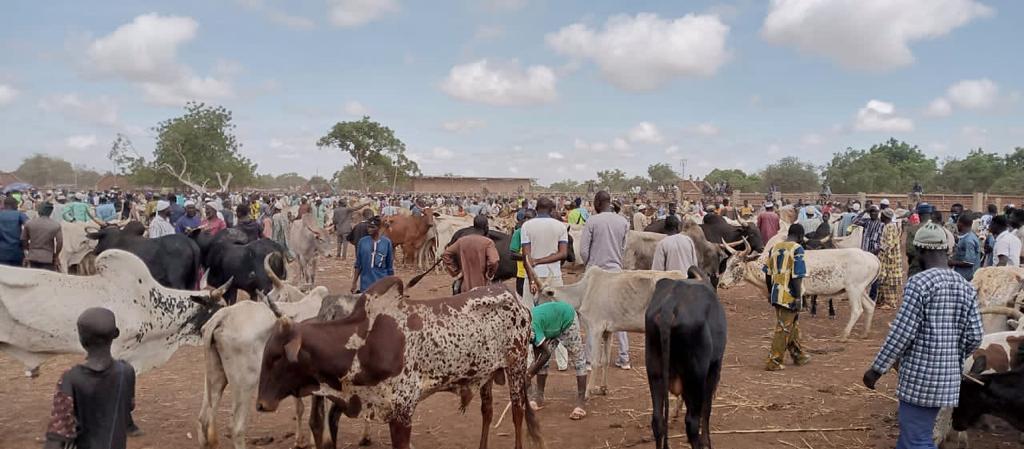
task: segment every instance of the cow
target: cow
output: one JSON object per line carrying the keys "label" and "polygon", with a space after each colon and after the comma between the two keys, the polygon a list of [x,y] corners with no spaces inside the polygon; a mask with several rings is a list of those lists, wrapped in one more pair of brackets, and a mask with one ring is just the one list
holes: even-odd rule
{"label": "cow", "polygon": [[[512,259],[510,247],[511,239],[510,235],[499,231],[489,230],[487,235],[495,244],[499,257],[499,263],[493,281],[500,282],[515,278],[517,273],[517,266],[516,261]],[[475,234],[479,231],[472,227],[459,229],[445,246],[445,248],[449,247],[459,239],[467,235]],[[453,282],[453,294],[458,292],[457,286],[460,280],[458,279]]]}
{"label": "cow", "polygon": [[[287,278],[284,261],[285,249],[275,241],[268,239],[261,239],[250,242],[242,235],[225,230],[213,236],[208,232],[194,232],[189,235],[196,241],[202,255],[202,265],[207,271],[207,282],[212,285],[219,285],[229,278],[235,279],[225,296],[228,306],[235,303],[238,290],[245,291],[251,300],[257,297],[256,292],[268,293],[276,286],[266,271],[270,267],[277,278]],[[265,263],[274,254],[278,255],[269,264]]]}
{"label": "cow", "polygon": [[[609,343],[611,334],[618,331],[637,332],[644,332],[644,313],[654,293],[656,282],[661,279],[685,279],[687,274],[677,271],[665,271],[633,270],[614,272],[591,265],[576,284],[560,286],[544,286],[539,297],[540,302],[562,301],[570,304],[576,309],[583,323],[587,336],[587,345],[593,356],[592,364],[595,369],[602,368],[601,386],[597,391],[602,394],[607,394],[607,367],[612,347]],[[595,380],[591,377],[587,381],[593,385]]]}
{"label": "cow", "polygon": [[288,233],[288,242],[289,248],[294,254],[299,268],[300,280],[299,285],[310,289],[314,285],[317,268],[317,256],[320,249],[319,241],[327,238],[324,229],[320,228],[312,214],[308,214],[301,219],[290,223]]}
{"label": "cow", "polygon": [[409,449],[414,411],[418,402],[437,392],[447,391],[460,394],[463,411],[472,397],[471,388],[480,387],[482,422],[480,448],[487,448],[489,426],[493,416],[491,390],[493,382],[508,382],[515,430],[515,448],[522,449],[521,426],[525,410],[528,432],[533,441],[543,446],[538,420],[527,403],[527,354],[530,344],[531,320],[529,311],[507,287],[497,284],[479,288],[456,296],[417,301],[405,300],[402,280],[392,276],[376,282],[360,297],[350,315],[334,321],[295,323],[286,317],[278,321],[265,348],[259,377],[258,410],[268,412],[276,410],[281,400],[292,395],[305,396],[319,391],[326,393],[352,418],[370,410],[377,419],[388,421],[393,448]]}
{"label": "cow", "polygon": [[409,265],[413,264],[417,256],[426,243],[428,231],[433,225],[435,216],[430,208],[424,208],[420,216],[393,216],[385,218],[382,231],[392,242],[395,248],[401,247],[404,257],[404,262]]}
{"label": "cow", "polygon": [[[994,307],[1001,307],[1018,308],[1024,305],[1024,268],[1004,266],[1002,267],[985,267],[976,271],[971,282],[978,292],[979,308]],[[1011,328],[1008,324],[1006,315],[994,314],[987,314],[982,317],[983,321],[983,329],[986,334],[1005,331]]]}
{"label": "cow", "polygon": [[157,283],[141,259],[130,253],[120,250],[108,250],[98,256],[96,262],[97,274],[90,276],[72,276],[41,270],[0,266],[0,341],[0,349],[23,363],[33,376],[43,361],[57,354],[83,353],[76,331],[77,317],[89,307],[108,307],[117,317],[121,335],[112,342],[112,356],[128,361],[140,374],[165,362],[180,345],[194,345],[199,343],[200,329],[221,306],[220,301],[231,281],[213,291],[188,291],[166,288]]}
{"label": "cow", "polygon": [[153,277],[161,286],[177,289],[194,289],[198,287],[201,262],[201,253],[197,243],[184,234],[174,234],[152,239],[136,235],[130,228],[122,229],[115,226],[109,226],[86,234],[88,238],[98,241],[94,253],[101,256],[107,250],[116,249],[127,251],[141,259]]}
{"label": "cow", "polygon": [[[628,231],[623,257],[623,268],[629,270],[651,270],[654,252],[658,243],[664,238],[665,234],[646,231]],[[682,233],[691,237],[698,255],[700,268],[708,273],[711,284],[716,286],[722,263],[729,254],[723,248],[723,244],[714,244],[707,241],[700,226],[693,223],[687,223],[683,225]]]}
{"label": "cow", "polygon": [[87,237],[87,233],[99,229],[94,223],[80,222],[67,222],[61,221],[62,249],[59,255],[60,267],[61,272],[66,274],[71,273],[86,275],[94,273],[95,255],[93,251],[96,246],[96,240]]}
{"label": "cow", "polygon": [[668,393],[682,397],[687,409],[685,421],[687,437],[692,449],[710,448],[710,418],[714,396],[720,377],[727,336],[726,316],[714,288],[697,269],[691,268],[689,275],[692,279],[681,280],[661,279],[655,285],[655,291],[645,312],[645,359],[653,409],[652,428],[656,449],[668,449]]}
{"label": "cow", "polygon": [[[833,297],[844,294],[850,299],[851,313],[849,321],[839,337],[842,342],[847,340],[855,324],[862,314],[865,316],[864,337],[869,335],[874,313],[874,305],[868,294],[868,290],[879,274],[880,266],[879,259],[874,255],[859,249],[825,249],[805,252],[805,259],[807,274],[803,282],[803,294]],[[721,277],[719,287],[727,289],[735,286],[745,281],[757,287],[764,297],[769,296],[762,269],[766,261],[756,254],[751,255],[749,246],[729,259],[726,268]]]}
{"label": "cow", "polygon": [[[348,314],[354,301],[346,296],[329,296],[326,287],[313,288],[304,298],[296,302],[275,303],[265,298],[268,303],[253,301],[244,301],[217,311],[202,329],[202,343],[204,348],[206,369],[203,400],[198,419],[198,435],[200,448],[218,448],[216,413],[225,387],[230,384],[232,388],[233,414],[230,429],[234,449],[244,449],[246,420],[256,391],[263,349],[273,329],[279,314],[295,321],[301,321],[316,317],[325,305],[336,304],[342,309],[343,316]],[[306,431],[302,427],[303,404],[301,399],[296,398],[296,447],[304,447]],[[266,271],[277,282],[281,282],[272,271]],[[256,296],[262,296],[262,292],[257,291]],[[317,449],[322,447],[317,439]]]}
{"label": "cow", "polygon": [[[764,248],[759,229],[754,225],[748,223],[737,226],[729,223],[725,218],[715,214],[708,214],[703,217],[703,222],[699,225],[706,240],[716,244],[722,241],[733,243],[746,239],[756,252],[760,252]],[[643,231],[665,234],[665,219],[658,219],[647,226]],[[684,229],[692,222],[684,220]]]}

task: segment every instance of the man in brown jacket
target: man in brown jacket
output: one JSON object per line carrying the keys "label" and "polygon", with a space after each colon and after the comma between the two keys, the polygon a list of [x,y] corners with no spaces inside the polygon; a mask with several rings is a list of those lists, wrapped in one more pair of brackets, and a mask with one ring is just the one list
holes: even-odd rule
{"label": "man in brown jacket", "polygon": [[473,233],[460,238],[445,250],[442,257],[445,268],[451,276],[463,278],[458,292],[467,292],[477,287],[489,284],[495,275],[499,262],[499,256],[494,242],[486,235],[488,231],[488,220],[486,216],[481,214],[474,217]]}

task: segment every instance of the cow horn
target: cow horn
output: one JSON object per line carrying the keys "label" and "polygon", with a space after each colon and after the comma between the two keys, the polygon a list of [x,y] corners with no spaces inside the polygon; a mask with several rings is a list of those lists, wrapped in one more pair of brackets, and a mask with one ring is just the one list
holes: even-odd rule
{"label": "cow horn", "polygon": [[967,380],[977,384],[981,386],[985,386],[986,384],[982,381],[978,379],[970,374],[962,374],[963,378]]}
{"label": "cow horn", "polygon": [[1000,306],[988,306],[981,309],[980,314],[993,314],[1004,315],[1010,318],[1020,320],[1024,318],[1024,314],[1019,310],[1010,307]]}
{"label": "cow horn", "polygon": [[718,245],[730,255],[735,255],[738,251],[734,248],[722,238],[722,243]]}
{"label": "cow horn", "polygon": [[210,292],[210,296],[211,300],[216,301],[222,300],[224,295],[230,287],[233,282],[234,278],[232,275],[225,283],[219,287],[215,289]]}
{"label": "cow horn", "polygon": [[729,246],[729,247],[734,249],[739,246],[743,244],[746,237],[740,240],[734,241],[736,242],[727,243],[723,236],[722,241],[724,245]]}
{"label": "cow horn", "polygon": [[264,269],[267,275],[271,281],[273,285],[274,289],[281,290],[285,287],[284,283],[276,274],[272,269],[270,265],[270,260],[272,256],[279,253],[273,252],[267,254],[263,261]]}
{"label": "cow horn", "polygon": [[279,319],[283,317],[283,315],[281,311],[274,301],[272,300],[266,295],[261,291],[257,291],[257,295],[260,300],[266,302],[275,317]]}

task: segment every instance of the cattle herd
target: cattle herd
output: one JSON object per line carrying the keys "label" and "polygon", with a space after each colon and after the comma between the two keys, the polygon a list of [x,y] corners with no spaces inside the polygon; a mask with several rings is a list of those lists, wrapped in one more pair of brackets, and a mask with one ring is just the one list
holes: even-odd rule
{"label": "cattle herd", "polygon": [[[197,422],[199,447],[219,447],[215,414],[227,386],[232,388],[233,415],[229,432],[234,449],[245,448],[247,418],[253,410],[272,412],[291,397],[297,405],[295,444],[304,447],[310,434],[317,449],[338,447],[338,421],[342,417],[387,423],[393,448],[409,448],[416,404],[438,391],[456,394],[463,411],[476,394],[480,394],[482,422],[479,446],[486,449],[494,416],[492,386],[507,386],[516,449],[528,442],[543,448],[541,422],[526,398],[530,384],[531,312],[503,282],[459,294],[426,300],[410,300],[400,277],[386,277],[359,295],[331,294],[326,287],[316,286],[317,258],[323,251],[324,228],[299,220],[291,227],[288,250],[270,238],[248,242],[246,236],[230,228],[215,235],[197,232],[149,239],[138,222],[94,229],[81,223],[62,223],[65,243],[60,272],[0,266],[0,351],[23,363],[28,374],[37,375],[40,364],[54,355],[81,352],[74,325],[80,312],[99,305],[114,311],[121,331],[112,348],[114,356],[129,361],[139,374],[165,363],[180,345],[204,347],[206,380]],[[657,449],[669,447],[669,392],[685,406],[685,436],[692,448],[710,448],[712,407],[722,370],[727,334],[726,314],[717,291],[746,283],[764,291],[765,250],[776,240],[763,241],[757,227],[712,214],[685,222],[682,231],[694,241],[700,263],[687,273],[651,270],[653,250],[665,234],[662,220],[627,234],[623,271],[613,272],[589,266],[576,283],[556,287],[536,278],[540,300],[571,303],[582,319],[594,371],[588,391],[606,392],[611,332],[644,332],[646,371],[653,410],[650,426]],[[966,438],[962,431],[979,423],[984,415],[997,416],[1024,432],[1024,371],[1015,368],[1024,335],[1024,268],[994,267],[979,270],[974,279],[987,332],[982,347],[967,361],[959,408],[942,412],[935,440]],[[838,336],[845,342],[862,316],[865,335],[870,331],[875,308],[867,293],[879,272],[879,258],[860,250],[860,233],[843,238],[828,236],[828,248],[808,251],[805,294],[849,301],[850,317]],[[429,266],[443,247],[467,233],[472,220],[424,209],[414,215],[397,214],[386,220],[385,231],[410,265]],[[508,245],[513,225],[494,219],[488,236],[496,243],[501,261],[495,280],[506,281],[517,275]],[[579,227],[568,224],[572,253],[579,254]],[[287,263],[293,257],[299,265],[299,278],[288,283]],[[307,431],[303,421],[303,397],[312,397]],[[86,275],[67,275],[67,268],[78,265]],[[782,210],[783,223],[793,223],[792,210]],[[581,264],[571,254],[565,263],[570,269]],[[240,290],[252,301],[238,300]],[[363,443],[370,442],[364,425]]]}

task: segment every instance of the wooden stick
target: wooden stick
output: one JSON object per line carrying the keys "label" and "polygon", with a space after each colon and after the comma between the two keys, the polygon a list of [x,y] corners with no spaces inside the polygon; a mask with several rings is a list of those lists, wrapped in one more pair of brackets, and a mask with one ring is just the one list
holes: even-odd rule
{"label": "wooden stick", "polygon": [[777,441],[790,447],[792,447],[796,449],[803,449],[801,447],[783,440],[779,439]]}
{"label": "wooden stick", "polygon": [[[505,417],[511,406],[512,404],[510,400],[499,417],[499,419],[495,425],[492,428],[497,429],[500,425]],[[527,407],[530,407],[529,403],[527,403]]]}
{"label": "wooden stick", "polygon": [[894,402],[899,402],[899,400],[889,395],[880,392],[876,390],[872,390],[863,385],[858,383],[854,383],[854,385],[860,388],[869,392],[888,399]]}
{"label": "wooden stick", "polygon": [[[713,430],[711,434],[746,434],[769,433],[794,433],[817,432],[831,432],[854,431],[862,431],[871,429],[864,425],[860,427],[821,428],[807,428],[785,429],[754,429],[732,430]],[[679,435],[671,436],[668,438],[682,438],[686,436],[681,434]]]}

